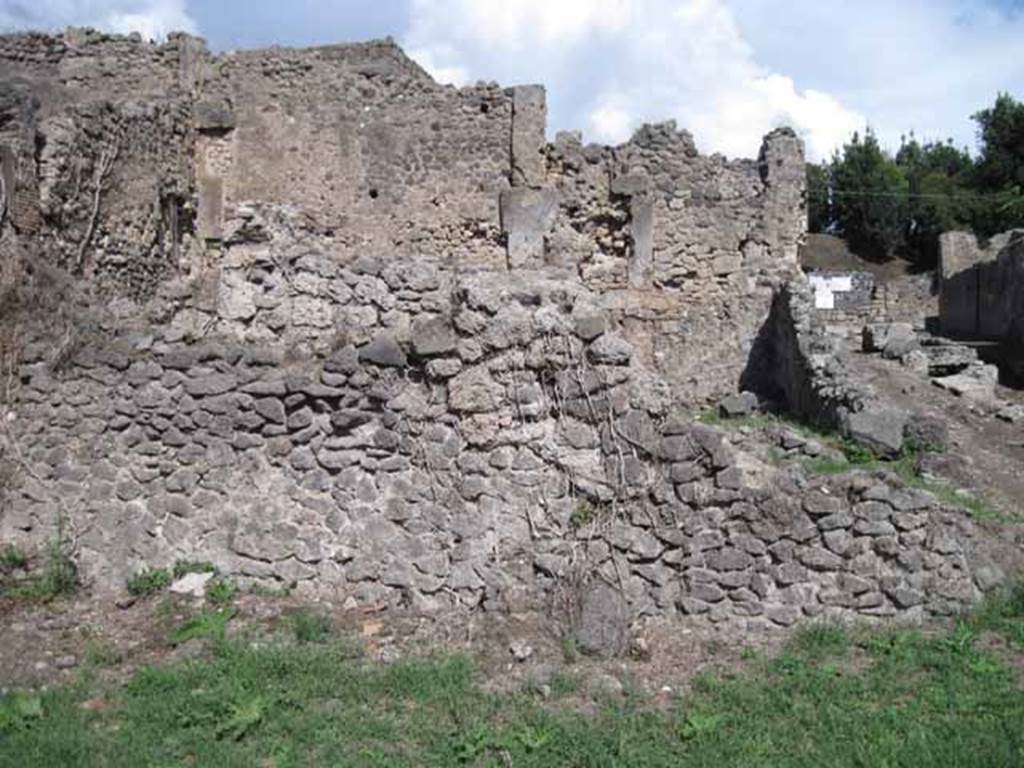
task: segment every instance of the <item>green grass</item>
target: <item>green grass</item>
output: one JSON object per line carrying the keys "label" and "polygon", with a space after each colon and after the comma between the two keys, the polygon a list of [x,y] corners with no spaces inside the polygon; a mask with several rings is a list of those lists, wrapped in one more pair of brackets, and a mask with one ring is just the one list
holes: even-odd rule
{"label": "green grass", "polygon": [[178,579],[190,573],[216,573],[217,569],[215,565],[207,561],[199,561],[177,560],[173,567],[173,578]]}
{"label": "green grass", "polygon": [[306,609],[301,609],[290,614],[289,621],[293,636],[298,644],[325,643],[333,632],[330,617],[320,610]]}
{"label": "green grass", "polygon": [[223,641],[226,636],[226,628],[229,621],[236,615],[237,611],[234,607],[224,607],[213,611],[204,611],[190,618],[172,632],[170,640],[172,645],[180,645],[195,639],[205,639],[219,641]]}
{"label": "green grass", "polygon": [[12,544],[5,544],[0,550],[0,572],[16,570],[25,568],[28,562],[28,558],[22,549],[16,545]]}
{"label": "green grass", "polygon": [[[930,634],[908,629],[868,632],[824,624],[802,628],[774,659],[756,655],[740,673],[703,675],[668,710],[655,708],[639,694],[598,697],[581,713],[558,697],[578,695],[583,683],[576,671],[551,679],[552,700],[545,700],[534,685],[519,693],[498,695],[483,691],[467,658],[453,656],[380,665],[363,660],[343,640],[320,643],[216,641],[208,659],[141,671],[126,685],[104,688],[94,680],[38,692],[19,692],[0,698],[0,766],[276,766],[570,766],[604,768],[691,766],[879,767],[1014,766],[1024,765],[1024,701],[1020,678],[1003,659],[978,647],[978,633],[991,629],[1019,639],[1024,620],[1024,590],[997,597],[947,632]],[[108,707],[84,709],[83,700],[107,700]]]}
{"label": "green grass", "polygon": [[127,588],[130,594],[137,596],[145,596],[159,592],[171,584],[173,575],[166,569],[145,569],[132,575],[127,582]]}
{"label": "green grass", "polygon": [[206,588],[206,597],[212,604],[223,606],[230,604],[234,599],[237,593],[237,589],[233,583],[227,579],[222,577],[212,579],[208,584]]}
{"label": "green grass", "polygon": [[1024,581],[989,596],[983,604],[968,617],[966,624],[975,631],[993,631],[999,633],[1018,646],[1024,649]]}
{"label": "green grass", "polygon": [[[45,551],[41,572],[30,572],[28,576],[17,580],[0,578],[0,593],[6,594],[16,599],[28,602],[47,603],[59,598],[74,594],[78,586],[78,577],[77,566],[68,553],[68,544],[63,537],[63,527],[58,518],[58,532]],[[3,554],[3,563],[0,567],[0,576],[11,570],[29,568],[29,560],[21,550],[15,547],[8,547]]]}

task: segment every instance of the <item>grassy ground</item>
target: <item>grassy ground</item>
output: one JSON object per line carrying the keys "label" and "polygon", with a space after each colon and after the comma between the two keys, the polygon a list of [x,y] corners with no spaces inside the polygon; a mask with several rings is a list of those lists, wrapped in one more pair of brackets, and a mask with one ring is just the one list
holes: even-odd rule
{"label": "grassy ground", "polygon": [[93,669],[84,669],[77,684],[40,693],[14,693],[0,699],[0,766],[217,766],[596,766],[808,766],[1024,766],[1024,692],[1016,663],[1024,652],[1024,587],[989,603],[950,630],[931,634],[909,629],[869,630],[822,625],[805,628],[774,658],[753,657],[744,671],[732,676],[703,676],[670,706],[660,706],[636,693],[598,699],[596,716],[574,673],[556,675],[547,698],[534,689],[501,696],[482,691],[467,658],[441,657],[385,665],[370,663],[314,615],[296,618],[291,639],[226,640],[217,628],[205,636],[211,650],[202,660],[140,672],[124,687],[101,685]]}

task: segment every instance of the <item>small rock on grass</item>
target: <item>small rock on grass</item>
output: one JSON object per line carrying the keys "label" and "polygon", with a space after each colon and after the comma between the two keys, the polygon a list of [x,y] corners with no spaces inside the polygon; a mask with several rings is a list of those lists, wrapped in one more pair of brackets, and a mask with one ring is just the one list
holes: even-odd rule
{"label": "small rock on grass", "polygon": [[172,583],[169,589],[174,594],[188,595],[201,598],[205,596],[207,583],[213,578],[213,573],[207,572],[202,573],[189,573]]}
{"label": "small rock on grass", "polygon": [[534,648],[524,641],[519,640],[511,643],[510,648],[510,652],[514,660],[518,663],[522,663],[531,658],[534,653]]}

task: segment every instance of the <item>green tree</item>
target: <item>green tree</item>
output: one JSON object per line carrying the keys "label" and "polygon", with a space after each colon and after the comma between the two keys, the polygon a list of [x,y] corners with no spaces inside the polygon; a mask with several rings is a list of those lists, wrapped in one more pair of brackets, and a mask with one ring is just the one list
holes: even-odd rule
{"label": "green tree", "polygon": [[974,188],[983,197],[976,205],[972,222],[975,232],[986,236],[1015,227],[1024,227],[1024,103],[1019,102],[1007,93],[1000,93],[992,107],[978,112],[971,117],[978,125],[978,132],[981,148],[974,178]]}
{"label": "green tree", "polygon": [[808,230],[813,233],[819,233],[826,232],[832,224],[834,217],[831,204],[830,168],[827,162],[817,164],[807,163]]}
{"label": "green tree", "polygon": [[831,177],[835,225],[854,250],[870,258],[883,259],[891,257],[906,243],[909,183],[901,168],[881,147],[870,128],[862,137],[856,133],[831,162]]}
{"label": "green tree", "polygon": [[930,266],[936,262],[939,236],[945,231],[970,227],[974,217],[975,198],[969,185],[974,171],[974,162],[967,150],[955,147],[951,141],[920,144],[912,135],[909,140],[904,139],[895,159],[907,180],[910,197],[907,202],[906,243],[905,249],[907,256],[917,263]]}
{"label": "green tree", "polygon": [[1008,93],[1000,93],[993,107],[979,111],[971,117],[978,125],[981,152],[977,168],[978,188],[998,192],[1017,187],[1024,187],[1024,103],[1019,102]]}

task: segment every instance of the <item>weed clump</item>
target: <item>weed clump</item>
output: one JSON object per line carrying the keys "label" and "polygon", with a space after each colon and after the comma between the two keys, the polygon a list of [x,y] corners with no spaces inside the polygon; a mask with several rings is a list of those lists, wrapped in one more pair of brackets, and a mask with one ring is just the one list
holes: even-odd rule
{"label": "weed clump", "polygon": [[321,611],[309,609],[301,609],[291,614],[290,621],[291,629],[296,642],[300,644],[317,644],[326,642],[332,632],[332,626],[329,616]]}
{"label": "weed clump", "polygon": [[28,558],[22,549],[14,544],[6,544],[0,551],[0,571],[7,572],[25,568],[28,563]]}
{"label": "weed clump", "polygon": [[160,591],[169,586],[172,580],[171,573],[165,569],[150,569],[146,568],[128,578],[127,587],[130,594],[138,597],[150,595]]}
{"label": "weed clump", "polygon": [[[28,601],[45,603],[74,593],[78,586],[78,573],[77,566],[71,555],[71,545],[66,536],[62,515],[57,515],[55,535],[45,551],[41,574],[33,574],[11,586],[10,593],[15,598]],[[5,562],[12,570],[28,567],[28,558],[17,548],[5,550]],[[0,571],[7,570],[2,565]]]}
{"label": "weed clump", "polygon": [[190,573],[216,573],[217,569],[215,565],[207,561],[199,561],[177,560],[174,565],[172,571],[174,579],[178,579]]}
{"label": "weed clump", "polygon": [[222,606],[230,604],[234,599],[237,593],[235,585],[228,580],[223,578],[215,578],[208,583],[206,590],[206,597],[212,604]]}

